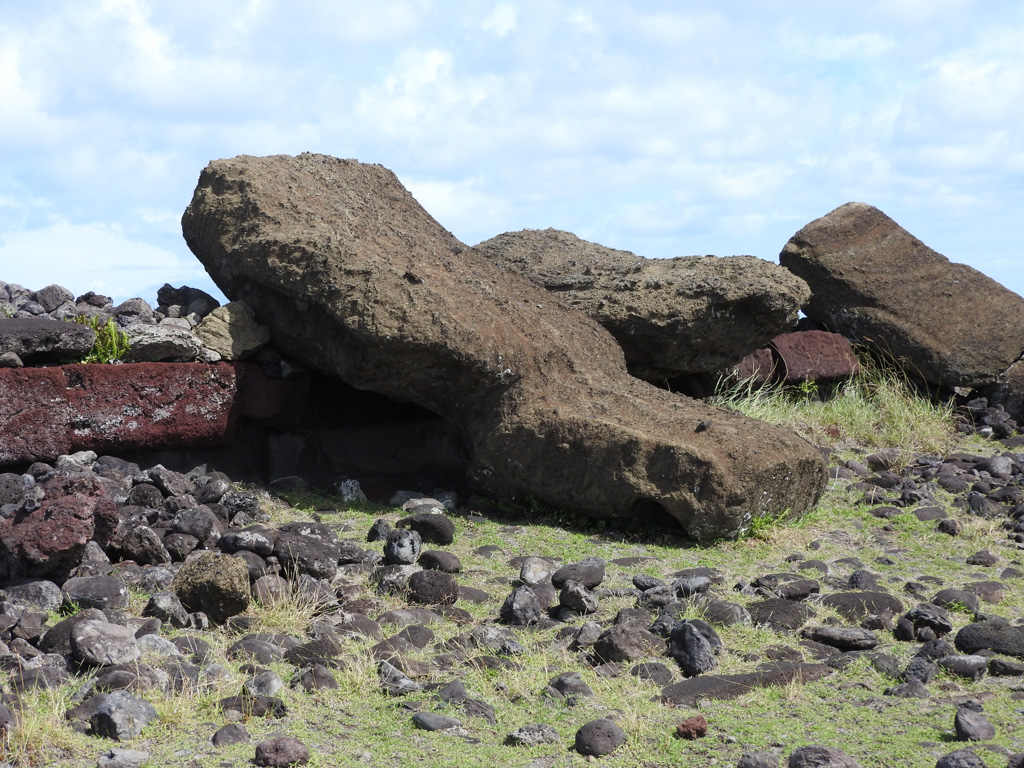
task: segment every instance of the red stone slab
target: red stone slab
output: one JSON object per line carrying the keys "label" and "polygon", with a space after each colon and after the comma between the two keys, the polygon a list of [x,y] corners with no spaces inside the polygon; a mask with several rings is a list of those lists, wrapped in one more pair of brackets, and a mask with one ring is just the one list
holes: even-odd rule
{"label": "red stone slab", "polygon": [[786,384],[791,384],[806,381],[828,381],[860,373],[860,364],[849,342],[842,335],[823,331],[812,330],[789,333],[775,337],[770,344],[782,361]]}
{"label": "red stone slab", "polygon": [[758,385],[766,383],[776,375],[781,367],[775,360],[772,350],[767,347],[762,347],[749,354],[738,363],[733,370],[733,375],[744,382],[748,380]]}
{"label": "red stone slab", "polygon": [[72,365],[43,368],[0,369],[0,465],[53,460],[56,456],[80,450],[104,452],[224,445],[233,439],[237,420],[240,384],[243,370],[240,364],[162,363],[139,363],[119,365]]}

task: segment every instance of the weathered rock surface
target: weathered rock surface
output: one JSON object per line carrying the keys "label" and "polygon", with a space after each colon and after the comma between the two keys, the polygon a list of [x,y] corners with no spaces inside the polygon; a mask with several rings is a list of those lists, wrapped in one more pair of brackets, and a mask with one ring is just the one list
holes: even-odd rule
{"label": "weathered rock surface", "polygon": [[818,664],[781,662],[764,665],[761,669],[750,673],[730,675],[700,675],[662,688],[662,700],[678,706],[694,707],[701,699],[731,699],[748,693],[751,688],[786,685],[794,680],[805,682],[817,680],[832,673],[828,667]]}
{"label": "weathered rock surface", "polygon": [[118,690],[108,694],[101,694],[105,698],[90,719],[93,732],[98,735],[118,741],[129,740],[139,735],[146,725],[158,718],[155,708],[148,702],[125,691]]}
{"label": "weathered rock surface", "polygon": [[106,544],[116,523],[116,506],[102,482],[96,476],[54,476],[39,485],[45,498],[30,511],[0,521],[0,580],[18,576],[55,574],[66,578],[68,570],[77,564],[89,541],[95,539]]}
{"label": "weathered rock surface", "polygon": [[251,595],[249,577],[245,564],[241,559],[207,552],[184,564],[175,576],[171,588],[188,611],[203,611],[212,621],[222,622],[233,616],[242,612],[248,607]]}
{"label": "weathered rock surface", "polygon": [[820,745],[809,745],[797,749],[790,754],[788,762],[789,768],[861,768],[861,765],[839,749]]}
{"label": "weathered rock surface", "polygon": [[57,456],[85,449],[124,452],[134,450],[227,444],[233,437],[237,419],[237,394],[241,375],[241,366],[227,365],[137,363],[121,365],[73,365],[45,368],[0,369],[0,465],[54,460]]}
{"label": "weathered rock surface", "polygon": [[244,157],[213,162],[203,172],[182,223],[187,243],[225,293],[254,307],[278,348],[290,350],[302,362],[354,385],[429,408],[459,427],[474,452],[468,475],[474,485],[502,498],[528,494],[561,508],[601,517],[671,514],[696,539],[735,536],[755,518],[785,509],[799,513],[818,500],[825,478],[823,463],[811,446],[792,433],[656,389],[627,375],[620,347],[594,322],[565,308],[531,282],[501,270],[453,237],[424,211],[386,168],[306,153],[297,157]]}
{"label": "weathered rock surface", "polygon": [[85,325],[65,322],[49,318],[12,318],[0,317],[0,353],[14,352],[23,362],[29,363],[60,362],[68,358],[80,358],[90,351],[95,341],[95,333]]}
{"label": "weathered rock surface", "polygon": [[582,755],[599,757],[609,754],[627,741],[626,733],[613,720],[602,718],[587,723],[579,728],[575,736],[575,748]]}
{"label": "weathered rock surface", "polygon": [[796,323],[798,311],[810,296],[805,283],[777,265],[751,256],[690,256],[667,259],[646,259],[632,253],[581,240],[570,232],[548,229],[508,232],[474,246],[476,251],[501,267],[524,276],[603,325],[622,346],[630,372],[655,382],[688,373],[717,371],[733,365],[774,336],[790,329]]}
{"label": "weathered rock surface", "polygon": [[787,385],[806,381],[829,381],[858,374],[861,369],[859,361],[850,344],[843,335],[822,331],[810,330],[782,334],[772,339],[769,346],[776,358],[782,379]]}
{"label": "weathered rock surface", "polygon": [[251,308],[243,302],[231,302],[212,311],[195,329],[196,334],[206,347],[215,351],[226,361],[242,360],[267,343],[270,338],[269,329],[257,323]]}
{"label": "weathered rock surface", "polygon": [[809,318],[831,330],[870,345],[896,360],[905,360],[912,373],[935,385],[978,388],[995,384],[1024,352],[1024,299],[969,266],[954,263],[922,243],[875,207],[853,201],[806,225],[789,240],[780,256],[780,263],[805,280],[813,293],[804,310]]}
{"label": "weathered rock surface", "polygon": [[123,360],[127,362],[192,362],[202,359],[202,345],[197,337],[189,329],[172,325],[168,322],[157,325],[138,323],[127,326],[125,332],[128,337],[130,347]]}

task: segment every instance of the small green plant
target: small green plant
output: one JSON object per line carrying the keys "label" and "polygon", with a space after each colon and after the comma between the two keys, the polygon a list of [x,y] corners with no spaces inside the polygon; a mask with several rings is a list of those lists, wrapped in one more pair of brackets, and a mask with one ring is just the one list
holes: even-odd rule
{"label": "small green plant", "polygon": [[818,399],[820,395],[817,381],[811,380],[806,380],[795,386],[798,393],[806,400]]}
{"label": "small green plant", "polygon": [[108,364],[120,360],[129,351],[130,343],[128,334],[120,330],[113,319],[108,319],[106,323],[102,323],[98,318],[81,315],[75,317],[74,322],[87,326],[94,331],[96,338],[93,348],[80,362],[85,363],[101,363]]}
{"label": "small green plant", "polygon": [[788,508],[768,514],[753,518],[744,535],[747,538],[754,539],[769,540],[774,529],[785,524],[787,520],[791,518],[791,512]]}

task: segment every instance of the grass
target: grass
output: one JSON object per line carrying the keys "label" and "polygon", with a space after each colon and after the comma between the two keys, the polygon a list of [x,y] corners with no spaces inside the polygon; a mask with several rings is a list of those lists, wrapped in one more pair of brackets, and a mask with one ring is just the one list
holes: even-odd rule
{"label": "grass", "polygon": [[951,401],[939,402],[918,391],[896,365],[862,353],[863,372],[837,385],[833,391],[824,394],[808,386],[787,386],[771,383],[758,385],[751,380],[739,381],[722,379],[712,400],[715,404],[734,409],[754,418],[788,426],[814,443],[842,450],[854,447],[876,450],[897,450],[904,456],[926,453],[947,454],[952,450],[955,433],[953,426]]}
{"label": "grass", "polygon": [[[569,643],[569,632],[590,619],[609,627],[618,611],[635,603],[627,592],[633,574],[641,572],[667,579],[683,568],[708,565],[726,576],[714,597],[749,606],[755,599],[731,588],[767,573],[790,572],[821,580],[823,592],[840,591],[855,566],[839,561],[855,556],[896,596],[904,583],[928,575],[955,589],[980,578],[965,559],[985,547],[1001,558],[990,579],[1019,558],[996,522],[967,517],[963,535],[950,538],[908,513],[886,520],[874,519],[839,482],[831,483],[818,507],[797,520],[785,515],[759,522],[744,539],[697,547],[674,531],[577,518],[536,504],[492,518],[454,516],[456,540],[448,549],[463,562],[459,583],[488,592],[490,599],[481,605],[459,602],[477,622],[493,622],[519,571],[509,561],[516,556],[541,555],[566,563],[594,554],[610,562],[598,613],[553,628],[513,630],[526,649],[511,668],[495,672],[469,662],[486,652],[470,648],[463,660],[450,667],[431,666],[423,683],[443,684],[460,678],[471,696],[494,707],[495,724],[448,707],[442,710],[462,720],[468,736],[418,731],[411,722],[412,711],[443,709],[428,690],[399,699],[384,695],[377,680],[372,638],[348,637],[336,677],[340,688],[310,693],[288,687],[280,694],[290,711],[282,720],[246,718],[253,742],[215,750],[208,737],[226,721],[216,700],[238,692],[251,672],[244,660],[227,661],[222,654],[238,637],[221,628],[204,633],[220,663],[232,672],[229,684],[179,693],[146,691],[162,718],[124,745],[72,733],[62,720],[78,682],[50,692],[28,692],[21,724],[7,738],[6,757],[17,765],[94,766],[98,755],[115,746],[149,751],[151,765],[251,765],[255,743],[277,732],[295,736],[310,746],[312,768],[420,766],[604,766],[611,768],[678,766],[734,766],[744,751],[773,750],[783,757],[797,747],[814,743],[840,747],[867,768],[895,765],[932,768],[938,757],[964,745],[951,742],[956,703],[966,697],[980,698],[997,731],[993,747],[1011,752],[1024,751],[1024,736],[1013,677],[967,682],[943,674],[929,685],[930,699],[897,699],[882,694],[897,682],[876,670],[868,654],[822,681],[754,690],[730,701],[705,701],[690,709],[662,705],[659,686],[628,674],[629,664],[615,677],[602,676]],[[924,401],[895,376],[868,373],[867,380],[844,385],[825,401],[806,392],[749,390],[747,397],[727,396],[733,407],[794,426],[810,438],[843,451],[906,448],[911,434],[915,452],[947,453],[958,448],[947,405]],[[307,491],[276,496],[263,493],[262,507],[274,525],[295,519],[318,519],[348,539],[360,541],[378,516],[395,523],[404,513],[387,505],[347,504],[329,494]],[[798,636],[747,625],[718,628],[724,644],[716,672],[728,674],[754,671],[769,647],[785,646],[808,662],[817,660]],[[301,636],[323,607],[294,592],[282,599],[249,607],[259,629]],[[589,720],[613,716],[628,735],[628,743],[607,757],[588,761],[571,749],[575,731]],[[544,694],[549,680],[561,672],[578,672],[596,694],[572,706]],[[528,723],[547,723],[561,735],[558,744],[524,748],[505,745],[506,734]],[[405,604],[401,596],[378,596],[369,573],[351,572],[344,583],[377,605],[371,616]],[[436,646],[407,656],[429,664],[443,645],[470,631],[469,626],[447,621],[432,625]],[[1004,600],[983,610],[1012,619],[1024,614],[1024,588],[1009,579]],[[693,743],[675,738],[675,724],[699,711],[709,722],[709,736]],[[882,631],[879,652],[893,655],[902,668],[919,648]],[[819,605],[807,625],[845,623],[841,617]],[[829,575],[799,571],[800,557],[829,563]],[[1005,756],[977,749],[989,768],[1005,766]],[[296,671],[290,664],[268,665],[288,683]],[[960,611],[951,614],[957,630],[972,619]],[[700,605],[690,604],[686,617],[701,617]],[[646,658],[664,663],[681,679],[670,658]],[[637,564],[615,565],[616,558],[640,558]],[[482,555],[483,546],[498,547],[496,556]],[[917,598],[902,597],[908,609]],[[400,628],[384,626],[385,637]],[[948,508],[952,497],[938,495]]]}

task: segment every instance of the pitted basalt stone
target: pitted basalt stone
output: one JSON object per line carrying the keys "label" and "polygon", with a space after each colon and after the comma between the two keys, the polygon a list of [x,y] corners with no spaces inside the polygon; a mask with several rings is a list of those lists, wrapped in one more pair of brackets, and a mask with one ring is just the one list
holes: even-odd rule
{"label": "pitted basalt stone", "polygon": [[586,723],[578,730],[575,736],[575,748],[581,755],[599,757],[609,754],[627,741],[626,733],[613,721],[607,718],[603,718]]}
{"label": "pitted basalt stone", "polygon": [[386,565],[410,565],[415,563],[421,550],[422,542],[420,534],[414,530],[395,529],[388,533],[384,548],[384,561]]}
{"label": "pitted basalt stone", "polygon": [[422,541],[445,546],[453,543],[455,534],[455,525],[445,514],[430,513],[412,515],[397,521],[396,527],[413,529],[420,534]]}
{"label": "pitted basalt stone", "polygon": [[0,506],[7,504],[21,504],[25,496],[26,487],[22,476],[14,473],[0,473]]}
{"label": "pitted basalt stone", "polygon": [[123,560],[131,560],[141,565],[157,565],[171,562],[171,555],[164,546],[160,536],[151,527],[141,524],[126,525],[115,538],[113,544]]}
{"label": "pitted basalt stone", "polygon": [[663,653],[665,648],[664,640],[643,628],[620,625],[610,628],[601,633],[594,643],[594,653],[600,659],[607,662],[628,662]]}
{"label": "pitted basalt stone", "polygon": [[808,745],[795,750],[789,755],[788,768],[861,768],[861,765],[839,749],[820,745]]}
{"label": "pitted basalt stone", "polygon": [[94,539],[103,544],[107,543],[116,522],[116,507],[100,478],[86,474],[52,476],[40,484],[44,499],[28,513],[0,521],[0,579],[24,576],[57,574],[65,576],[78,564],[88,542]]}
{"label": "pitted basalt stone", "polygon": [[441,571],[421,570],[411,575],[409,579],[409,597],[414,602],[429,605],[453,605],[459,598],[459,586],[454,577]]}
{"label": "pitted basalt stone", "polygon": [[252,309],[244,302],[236,301],[217,308],[208,314],[195,330],[195,334],[206,347],[220,354],[221,358],[228,361],[243,360],[271,340],[269,329],[257,323]]}
{"label": "pitted basalt stone", "polygon": [[127,627],[96,620],[84,620],[71,625],[70,646],[72,657],[80,663],[98,666],[105,666],[130,663],[139,659],[140,653],[133,631]]}
{"label": "pitted basalt stone", "polygon": [[965,626],[959,630],[954,641],[956,649],[962,652],[970,654],[983,650],[989,650],[1002,654],[1019,658],[1024,658],[1024,631],[1020,628],[1002,620],[992,620],[972,623]]}
{"label": "pitted basalt stone", "polygon": [[156,325],[136,324],[128,325],[125,331],[128,337],[129,348],[123,359],[127,362],[194,362],[201,358],[202,344],[192,331],[167,323]]}
{"label": "pitted basalt stone", "polygon": [[124,691],[115,691],[109,694],[103,694],[106,698],[89,720],[93,731],[98,735],[118,741],[129,740],[139,735],[146,725],[158,718],[155,708],[147,701]]}
{"label": "pitted basalt stone", "polygon": [[85,608],[112,609],[125,609],[129,604],[129,589],[119,580],[111,576],[88,576],[84,577],[73,577],[64,582],[62,589],[65,599],[69,605],[79,609]]}
{"label": "pitted basalt stone", "polygon": [[0,352],[12,352],[28,364],[52,363],[83,358],[90,350],[95,342],[95,332],[86,325],[66,322],[49,318],[10,318],[0,317]]}
{"label": "pitted basalt stone", "polygon": [[504,623],[516,625],[529,625],[539,622],[543,614],[543,607],[533,589],[526,584],[513,590],[511,594],[506,598],[499,612],[500,618]]}
{"label": "pitted basalt stone", "polygon": [[650,259],[582,240],[571,233],[550,229],[508,232],[476,245],[474,249],[488,260],[524,276],[605,327],[622,347],[629,367],[633,374],[656,382],[688,373],[719,371],[733,365],[774,336],[790,329],[796,323],[798,311],[810,296],[806,285],[778,265],[750,256],[688,256],[666,259]]}
{"label": "pitted basalt stone", "polygon": [[565,565],[556,570],[551,576],[551,582],[556,589],[561,589],[567,581],[575,581],[588,589],[594,589],[602,583],[605,577],[605,560],[592,556],[578,562]]}
{"label": "pitted basalt stone", "polygon": [[222,623],[232,616],[243,612],[248,607],[251,595],[248,569],[243,561],[234,557],[207,552],[184,564],[174,578],[170,588],[179,598],[189,612],[201,611],[207,615],[211,621]]}
{"label": "pitted basalt stone", "polygon": [[[241,157],[209,164],[182,219],[185,240],[222,290],[233,299],[246,301],[272,332],[272,342],[307,366],[338,377],[354,386],[427,407],[459,428],[473,454],[468,475],[473,486],[503,498],[528,495],[561,508],[597,517],[674,517],[692,537],[706,539],[739,535],[755,518],[787,509],[798,515],[815,503],[827,480],[823,460],[811,446],[791,432],[656,389],[627,375],[623,355],[613,338],[596,323],[569,310],[527,280],[502,271],[440,227],[385,168],[308,153],[297,157]],[[712,429],[696,429],[710,419]]]}
{"label": "pitted basalt stone", "polygon": [[278,534],[273,552],[289,574],[307,574],[317,579],[332,579],[336,574],[339,555],[339,550],[335,541],[321,539],[295,532],[285,531]]}

